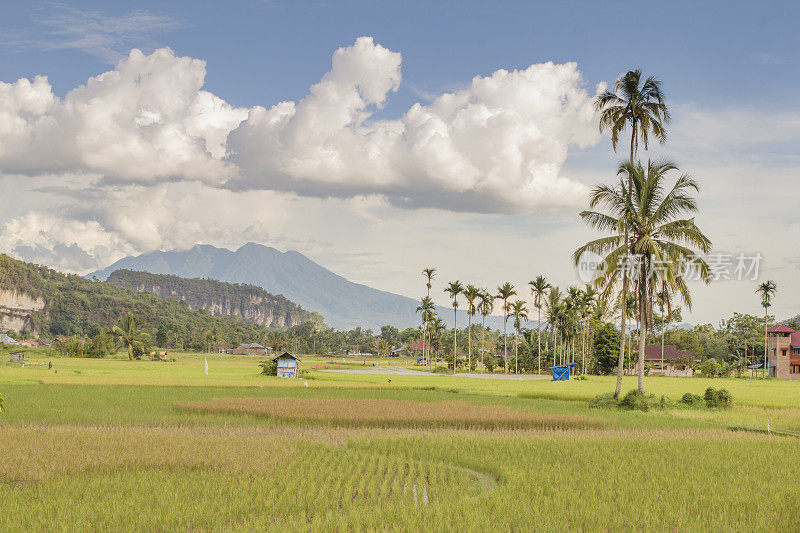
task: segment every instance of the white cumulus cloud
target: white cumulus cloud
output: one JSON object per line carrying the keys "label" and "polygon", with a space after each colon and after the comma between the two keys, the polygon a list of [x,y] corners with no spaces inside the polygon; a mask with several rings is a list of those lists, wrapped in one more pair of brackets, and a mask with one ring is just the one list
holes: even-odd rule
{"label": "white cumulus cloud", "polygon": [[106,181],[153,183],[167,179],[197,180],[212,184],[219,184],[233,173],[232,165],[224,161],[226,134],[246,116],[246,110],[233,108],[221,99],[201,89],[205,78],[205,61],[177,56],[170,49],[160,49],[148,56],[135,49],[115,69],[89,79],[87,83],[70,91],[63,99],[56,97],[45,77],[0,84],[0,167],[4,172],[34,175],[45,173],[80,172],[103,175]]}
{"label": "white cumulus cloud", "polygon": [[350,196],[358,194],[383,194],[396,205],[488,212],[523,212],[536,206],[571,205],[584,201],[585,186],[559,174],[571,146],[586,147],[600,140],[591,99],[576,64],[536,64],[524,70],[499,70],[488,77],[475,77],[468,89],[439,96],[429,105],[415,104],[398,120],[369,120],[400,82],[400,57],[363,36],[353,46],[336,50],[331,69],[300,102],[282,102],[269,108],[255,107],[228,139],[230,158],[240,169],[240,177],[228,183],[235,188],[288,190],[311,196]]}
{"label": "white cumulus cloud", "polygon": [[46,77],[0,84],[0,172],[32,175],[84,172],[87,184],[155,184],[166,181],[196,181],[233,190],[274,190],[315,197],[353,197],[379,194],[396,206],[499,213],[528,212],[538,207],[573,205],[583,202],[585,185],[560,173],[570,147],[585,147],[599,140],[592,103],[576,64],[537,64],[523,70],[499,70],[486,77],[475,77],[466,89],[441,95],[428,105],[416,104],[395,120],[377,120],[374,114],[401,84],[401,56],[364,37],[334,52],[330,71],[301,100],[282,102],[268,107],[236,108],[202,88],[205,80],[205,61],[177,56],[166,47],[147,55],[135,49],[112,70],[93,77],[61,98],[54,95]]}

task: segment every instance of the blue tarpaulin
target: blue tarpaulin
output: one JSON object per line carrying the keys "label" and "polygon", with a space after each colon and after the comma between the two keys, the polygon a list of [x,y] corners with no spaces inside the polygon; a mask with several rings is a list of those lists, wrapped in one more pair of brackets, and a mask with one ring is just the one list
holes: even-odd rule
{"label": "blue tarpaulin", "polygon": [[558,365],[549,367],[552,373],[553,377],[553,381],[565,381],[570,379],[570,369],[576,366],[576,363],[567,363],[569,364]]}

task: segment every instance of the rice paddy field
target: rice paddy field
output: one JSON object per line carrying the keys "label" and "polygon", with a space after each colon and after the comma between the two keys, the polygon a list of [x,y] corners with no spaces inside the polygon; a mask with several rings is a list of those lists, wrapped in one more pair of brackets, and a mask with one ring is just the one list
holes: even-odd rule
{"label": "rice paddy field", "polygon": [[[304,378],[293,381],[259,375],[258,357],[208,355],[209,374],[204,373],[204,355],[170,354],[171,362],[51,358],[43,351],[28,358],[29,362],[52,362],[54,367],[0,363],[0,390],[8,410],[0,415],[0,531],[129,530],[133,531],[396,530],[470,531],[567,530],[717,531],[722,530],[798,531],[800,514],[793,512],[800,493],[800,383],[753,379],[647,378],[648,392],[677,400],[686,392],[701,394],[709,386],[728,388],[736,405],[729,411],[681,408],[676,405],[646,412],[590,408],[589,399],[613,389],[613,377],[591,377],[585,381],[555,382],[541,380],[473,379],[445,375],[351,374],[324,372],[337,362],[322,358],[303,357]],[[386,361],[364,361],[347,367],[386,365]],[[410,361],[394,361],[394,367],[413,367]],[[624,391],[635,387],[635,379],[625,380]]]}

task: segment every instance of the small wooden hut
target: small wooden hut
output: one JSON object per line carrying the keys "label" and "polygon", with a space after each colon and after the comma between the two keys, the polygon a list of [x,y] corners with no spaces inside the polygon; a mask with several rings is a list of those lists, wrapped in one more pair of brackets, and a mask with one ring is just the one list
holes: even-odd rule
{"label": "small wooden hut", "polygon": [[295,356],[285,351],[284,353],[272,359],[277,362],[277,376],[285,378],[299,378],[299,364],[300,360]]}

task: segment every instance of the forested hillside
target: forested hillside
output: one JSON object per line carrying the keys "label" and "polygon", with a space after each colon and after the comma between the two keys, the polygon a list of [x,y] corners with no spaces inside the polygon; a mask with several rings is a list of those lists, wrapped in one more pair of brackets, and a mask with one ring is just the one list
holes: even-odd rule
{"label": "forested hillside", "polygon": [[107,281],[119,286],[130,287],[139,292],[147,292],[163,298],[173,298],[186,302],[190,309],[207,311],[215,316],[235,316],[245,320],[272,327],[289,327],[300,324],[310,318],[311,314],[283,296],[272,294],[255,285],[226,283],[210,279],[184,278],[173,275],[158,274],[124,269],[113,271]]}
{"label": "forested hillside", "polygon": [[[91,281],[77,275],[65,274],[46,267],[22,262],[0,253],[0,290],[24,295],[44,302],[43,308],[29,312],[29,328],[33,333],[47,337],[76,335],[94,337],[102,330],[116,325],[127,313],[132,313],[158,344],[168,342],[188,348],[205,349],[210,343],[250,341],[266,338],[270,331],[269,327],[236,317],[215,316],[203,310],[193,311],[186,302],[171,298],[162,298],[149,293],[140,293],[130,287],[99,281]],[[307,319],[322,321],[318,315],[306,314]]]}

